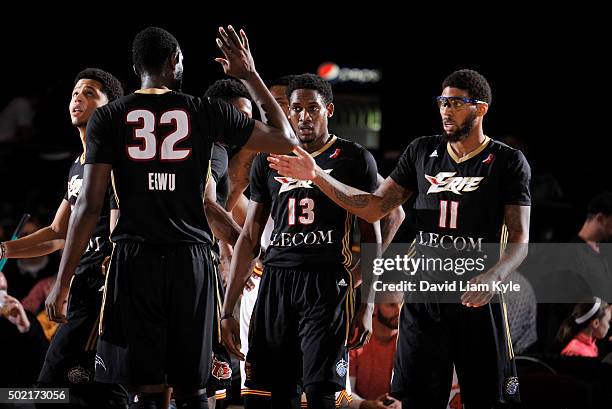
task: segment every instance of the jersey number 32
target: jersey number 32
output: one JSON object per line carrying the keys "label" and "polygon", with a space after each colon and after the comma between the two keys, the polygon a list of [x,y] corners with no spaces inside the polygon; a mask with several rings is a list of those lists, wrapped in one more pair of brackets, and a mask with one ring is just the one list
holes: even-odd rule
{"label": "jersey number 32", "polygon": [[[127,145],[127,154],[132,160],[139,161],[149,161],[154,160],[159,156],[159,160],[167,162],[182,161],[186,159],[191,155],[191,148],[179,148],[175,145],[189,137],[191,132],[188,114],[182,110],[172,110],[164,112],[160,117],[157,123],[155,113],[147,110],[139,109],[131,111],[127,114],[126,121],[128,125],[136,125],[133,130],[133,140],[139,143],[131,145]],[[174,130],[162,137],[162,141],[159,145],[157,141],[156,126],[159,125],[169,125],[174,124]]]}

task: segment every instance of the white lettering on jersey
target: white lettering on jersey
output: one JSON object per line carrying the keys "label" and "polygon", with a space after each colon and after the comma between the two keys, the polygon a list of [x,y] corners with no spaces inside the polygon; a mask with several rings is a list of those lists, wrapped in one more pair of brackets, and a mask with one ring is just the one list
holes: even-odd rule
{"label": "white lettering on jersey", "polygon": [[479,238],[456,236],[448,235],[443,235],[436,233],[419,231],[418,244],[421,245],[433,248],[440,248],[445,250],[468,251],[475,251],[482,252],[482,242],[483,238],[479,237]]}
{"label": "white lettering on jersey", "polygon": [[68,183],[68,200],[73,197],[77,197],[79,193],[82,186],[83,181],[84,180],[77,175],[74,175],[70,180]]}
{"label": "white lettering on jersey", "polygon": [[[286,177],[279,176],[274,178],[277,182],[281,183],[281,187],[278,194],[279,194],[299,188],[309,188],[307,189],[313,188],[312,181],[308,180],[302,180]],[[327,169],[323,171],[329,175],[333,169]]]}
{"label": "white lettering on jersey", "polygon": [[148,186],[149,190],[168,191],[175,191],[175,174],[169,173],[148,173]]}
{"label": "white lettering on jersey", "polygon": [[308,245],[320,245],[333,244],[332,237],[332,230],[328,230],[327,232],[321,231],[290,233],[285,232],[274,234],[271,241],[270,246],[281,247],[291,247],[305,244]]}
{"label": "white lettering on jersey", "polygon": [[425,175],[426,180],[432,183],[426,194],[437,193],[448,191],[461,195],[461,192],[469,192],[477,190],[481,181],[485,178],[483,177],[469,177],[454,176],[457,172],[440,172],[435,176]]}

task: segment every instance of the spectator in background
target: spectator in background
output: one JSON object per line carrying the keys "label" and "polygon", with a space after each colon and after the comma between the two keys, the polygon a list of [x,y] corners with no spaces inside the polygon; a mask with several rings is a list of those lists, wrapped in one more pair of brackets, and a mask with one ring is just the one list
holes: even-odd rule
{"label": "spectator in background", "polygon": [[[46,254],[45,256],[19,259],[14,262],[8,262],[4,270],[8,280],[11,284],[13,296],[19,299],[25,298],[30,292],[39,280],[53,276],[57,273],[57,261]],[[21,237],[29,235],[37,231],[42,227],[37,219],[33,218],[25,225]]]}
{"label": "spectator in background", "polygon": [[44,310],[45,305],[45,301],[51,290],[56,278],[56,276],[49,277],[43,278],[37,282],[27,295],[21,302],[25,309],[35,315]]}
{"label": "spectator in background", "polygon": [[611,310],[609,305],[596,296],[589,302],[576,304],[571,315],[562,324],[557,337],[558,342],[563,348],[560,354],[568,356],[598,357],[599,353],[596,343],[595,345],[596,340],[604,338],[608,332],[610,326]]}
{"label": "spectator in background", "polygon": [[0,143],[10,143],[28,140],[34,133],[33,123],[35,115],[35,107],[38,100],[37,96],[31,93],[27,93],[23,95],[14,97],[0,112]]}
{"label": "spectator in background", "polygon": [[349,362],[350,367],[349,373],[353,395],[353,400],[351,407],[362,409],[379,408],[400,408],[400,402],[389,397],[391,375],[393,368],[393,362],[396,346],[400,309],[400,303],[375,304],[374,317],[372,324],[373,332],[369,343],[358,349],[350,351]]}
{"label": "spectator in background", "polygon": [[0,294],[2,307],[0,309],[0,361],[2,365],[0,372],[0,385],[4,387],[28,387],[35,383],[48,347],[48,342],[35,316],[24,309],[21,303],[15,298],[7,294],[8,284],[5,275],[0,271]]}

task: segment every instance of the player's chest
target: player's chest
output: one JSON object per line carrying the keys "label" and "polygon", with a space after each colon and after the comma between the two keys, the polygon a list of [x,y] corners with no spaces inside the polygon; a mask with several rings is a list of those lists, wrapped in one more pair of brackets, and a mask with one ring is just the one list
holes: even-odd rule
{"label": "player's chest", "polygon": [[439,157],[425,157],[417,167],[418,189],[421,197],[432,200],[450,197],[463,200],[477,199],[491,195],[499,195],[499,190],[502,182],[500,169],[501,163],[493,153],[484,153],[463,162],[457,162],[446,154]]}
{"label": "player's chest", "polygon": [[[282,176],[272,169],[269,173],[267,182],[269,190],[272,195],[272,200],[279,199],[286,195],[292,197],[326,199],[325,194],[310,180],[301,180]],[[353,186],[357,184],[355,177],[363,172],[355,168],[355,161],[350,158],[335,158],[323,157],[321,158],[315,158],[318,166],[325,172],[341,182]],[[331,149],[331,153],[326,156],[333,155],[335,150]]]}
{"label": "player's chest", "polygon": [[81,166],[76,165],[71,168],[67,182],[67,192],[68,200],[71,205],[75,204],[82,187],[83,183],[83,170]]}

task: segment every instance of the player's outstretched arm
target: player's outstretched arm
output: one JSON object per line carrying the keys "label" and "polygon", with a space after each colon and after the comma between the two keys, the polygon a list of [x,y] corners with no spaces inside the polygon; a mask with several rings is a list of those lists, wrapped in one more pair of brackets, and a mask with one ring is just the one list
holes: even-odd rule
{"label": "player's outstretched arm", "polygon": [[240,29],[240,37],[231,25],[226,29],[219,27],[219,35],[216,41],[225,58],[216,58],[215,61],[221,64],[225,73],[238,79],[245,85],[262,116],[262,120],[269,125],[256,121],[253,131],[244,148],[255,152],[289,153],[298,143],[292,128],[282,110],[270,93],[256,70],[253,58],[251,53],[248,39],[244,31]]}
{"label": "player's outstretched arm", "polygon": [[79,196],[69,222],[64,252],[61,260],[57,278],[53,287],[46,301],[46,308],[50,319],[59,322],[65,321],[66,317],[67,298],[72,277],[97,223],[102,208],[110,177],[111,165],[107,164],[86,164],[84,168],[83,183]]}
{"label": "player's outstretched arm", "polygon": [[251,201],[250,200],[245,224],[235,247],[230,269],[229,282],[225,296],[222,313],[222,339],[229,352],[244,361],[244,356],[240,351],[240,334],[238,322],[232,315],[237,301],[252,271],[254,263],[260,252],[260,239],[270,213],[270,205]]}
{"label": "player's outstretched arm", "polygon": [[280,175],[302,180],[312,180],[330,199],[343,208],[361,218],[371,223],[380,220],[392,210],[404,203],[410,196],[412,192],[404,188],[388,177],[380,184],[374,193],[368,193],[341,183],[317,166],[311,155],[300,147],[295,147],[294,152],[297,156],[277,155],[270,155],[268,159],[271,168],[275,169]]}
{"label": "player's outstretched arm", "polygon": [[5,258],[27,258],[43,256],[63,248],[65,238],[71,211],[70,204],[67,200],[63,199],[57,210],[53,221],[50,225],[19,239],[5,242],[6,253]]}

